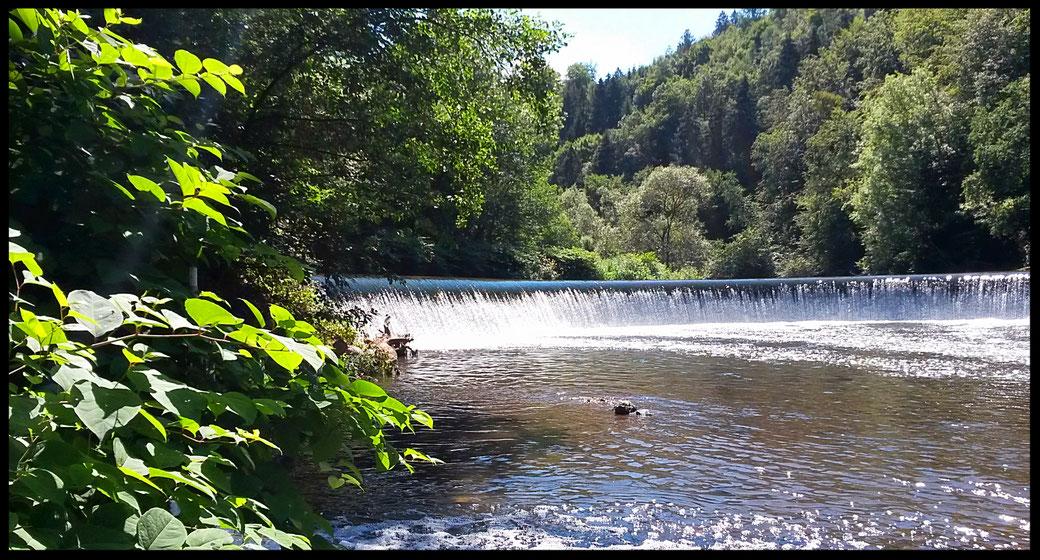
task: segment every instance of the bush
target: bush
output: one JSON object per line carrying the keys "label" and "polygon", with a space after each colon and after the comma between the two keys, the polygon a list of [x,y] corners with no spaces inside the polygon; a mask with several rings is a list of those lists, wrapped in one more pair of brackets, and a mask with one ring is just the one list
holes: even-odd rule
{"label": "bush", "polygon": [[[9,283],[9,547],[21,549],[124,548],[249,548],[269,539],[288,549],[327,545],[315,532],[332,528],[308,506],[289,477],[285,458],[317,462],[332,488],[362,483],[351,449],[374,453],[379,469],[412,468],[409,459],[432,460],[413,449],[399,452],[387,441],[385,429],[412,431],[416,423],[432,427],[430,416],[392,398],[324,343],[316,326],[277,304],[261,305],[204,291],[193,297],[182,283],[196,267],[252,259],[263,265],[282,264],[298,284],[305,275],[299,264],[255,243],[234,217],[252,205],[274,215],[274,207],[250,194],[244,183],[256,177],[205,163],[202,155],[229,167],[230,150],[189,136],[162,107],[185,91],[200,95],[202,81],[219,94],[242,89],[238,67],[177,50],[173,65],[149,47],[122,39],[110,27],[140,22],[114,9],[104,10],[104,27],[92,29],[78,13],[51,9],[17,9],[12,12],[9,55],[9,178],[12,213],[23,225],[9,226],[9,258],[14,274]],[[126,292],[83,288],[100,270],[112,277],[98,285],[124,287]],[[295,302],[301,310],[315,304],[316,293],[303,290]],[[287,279],[274,276],[268,293],[286,289]],[[242,546],[234,545],[229,530],[240,535]]]}
{"label": "bush", "polygon": [[730,243],[716,243],[712,249],[708,265],[709,277],[714,278],[766,278],[775,276],[775,267],[767,234],[756,228],[749,228],[736,235]]}
{"label": "bush", "polygon": [[554,247],[546,250],[546,255],[552,262],[551,269],[557,277],[545,279],[576,280],[599,280],[603,279],[601,272],[600,257],[596,253],[577,247],[564,248]]}

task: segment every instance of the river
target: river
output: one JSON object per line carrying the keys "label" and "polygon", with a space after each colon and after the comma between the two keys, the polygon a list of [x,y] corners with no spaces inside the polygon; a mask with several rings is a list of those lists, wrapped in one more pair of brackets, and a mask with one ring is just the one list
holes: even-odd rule
{"label": "river", "polygon": [[[394,440],[444,460],[443,465],[365,475],[366,491],[327,492],[317,505],[336,527],[332,539],[349,548],[616,548],[695,549],[1030,548],[1030,447],[1029,274],[1014,273],[773,281],[619,283],[563,283],[412,280],[390,289],[384,280],[357,280],[345,303],[373,307],[390,316],[394,332],[410,332],[419,355],[401,361],[401,375],[380,382],[399,400],[420,406],[435,418],[435,430],[422,429]],[[640,414],[615,415],[610,403],[624,399],[640,408]]]}

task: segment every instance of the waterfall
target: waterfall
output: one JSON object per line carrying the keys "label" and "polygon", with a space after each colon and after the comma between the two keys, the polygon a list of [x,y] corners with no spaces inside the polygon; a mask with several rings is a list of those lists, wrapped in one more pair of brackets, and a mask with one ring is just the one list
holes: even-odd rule
{"label": "waterfall", "polygon": [[342,305],[379,311],[373,322],[381,326],[384,315],[390,315],[394,333],[410,333],[418,342],[463,337],[534,338],[595,328],[730,323],[752,323],[818,321],[912,321],[1029,318],[1029,272],[737,280],[657,281],[512,281],[456,279],[409,279],[391,284],[384,278],[352,278],[340,284]]}

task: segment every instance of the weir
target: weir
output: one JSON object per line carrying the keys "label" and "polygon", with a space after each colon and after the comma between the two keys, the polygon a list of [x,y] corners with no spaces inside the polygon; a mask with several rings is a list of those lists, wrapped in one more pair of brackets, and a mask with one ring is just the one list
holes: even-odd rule
{"label": "weir", "polygon": [[1029,272],[775,279],[653,281],[515,281],[460,279],[409,278],[391,284],[384,278],[352,278],[338,284],[344,306],[378,310],[375,322],[381,325],[383,316],[390,315],[393,331],[410,333],[418,340],[425,337],[556,334],[577,329],[632,326],[811,321],[907,321],[993,319],[1024,319],[1029,317]]}

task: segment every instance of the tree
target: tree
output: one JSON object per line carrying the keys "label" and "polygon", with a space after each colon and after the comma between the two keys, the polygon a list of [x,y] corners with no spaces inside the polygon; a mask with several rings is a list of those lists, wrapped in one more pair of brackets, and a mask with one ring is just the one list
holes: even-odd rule
{"label": "tree", "polygon": [[408,449],[397,452],[383,429],[411,430],[417,424],[433,427],[429,415],[395,400],[375,384],[361,378],[355,362],[338,354],[318,336],[318,328],[278,305],[258,307],[191,286],[188,272],[195,265],[250,256],[275,264],[299,264],[252,240],[237,218],[254,206],[267,216],[277,210],[246,187],[257,181],[251,173],[226,169],[240,159],[231,148],[192,136],[166,107],[188,92],[193,98],[244,92],[240,67],[178,49],[170,60],[151,47],[125,39],[114,28],[141,22],[115,9],[103,10],[103,19],[88,21],[80,13],[53,9],[13,9],[9,54],[9,174],[11,206],[9,352],[9,545],[13,548],[234,548],[232,529],[248,549],[269,538],[285,548],[329,546],[315,531],[332,528],[308,506],[288,476],[285,458],[323,463],[331,488],[362,482],[352,458],[334,459],[348,445],[369,451],[383,470],[431,458]]}
{"label": "tree", "polygon": [[708,182],[704,176],[694,168],[670,166],[653,168],[637,190],[629,196],[622,214],[622,223],[628,237],[625,248],[630,251],[639,252],[654,251],[667,267],[675,265],[687,265],[700,266],[706,256],[706,244],[703,238],[702,227],[697,218],[697,209],[707,197]]}
{"label": "tree", "polygon": [[1013,241],[1025,262],[1029,263],[1030,209],[1030,81],[1029,74],[1002,89],[1003,99],[990,109],[980,108],[972,120],[969,137],[977,170],[964,179],[962,207],[973,214],[995,237]]}
{"label": "tree", "polygon": [[[295,9],[193,10],[172,19],[187,27],[153,31],[145,36],[159,46],[175,44],[183,34],[203,37],[222,36],[223,21],[233,21],[238,31],[230,40],[256,94],[243,103],[225,104],[210,117],[220,136],[255,154],[256,176],[266,179],[259,193],[283,209],[274,225],[252,224],[256,233],[277,247],[312,264],[325,276],[362,273],[417,273],[444,254],[472,243],[483,244],[483,230],[465,228],[496,192],[506,205],[517,185],[534,185],[557,139],[559,102],[555,73],[542,56],[561,44],[558,30],[516,12],[493,10],[403,9]],[[179,15],[185,10],[167,10],[162,15]],[[498,181],[515,182],[515,186],[495,185]]]}
{"label": "tree", "polygon": [[569,66],[562,93],[564,120],[560,135],[561,141],[572,140],[584,135],[589,131],[589,126],[592,115],[591,98],[595,89],[595,68],[591,64],[577,63]]}
{"label": "tree", "polygon": [[857,159],[858,125],[855,113],[835,109],[831,116],[807,142],[805,157],[805,190],[796,197],[798,209],[795,221],[801,234],[798,240],[798,252],[805,267],[798,275],[813,276],[849,275],[855,271],[855,264],[864,254],[854,226],[843,203],[850,186],[855,179],[853,166]]}
{"label": "tree", "polygon": [[856,164],[860,177],[853,186],[851,219],[861,228],[866,252],[860,267],[873,273],[898,273],[942,271],[956,260],[951,253],[949,219],[958,206],[959,187],[964,175],[966,133],[963,115],[946,92],[940,88],[934,76],[924,69],[909,75],[890,75],[881,86],[868,97],[863,106],[863,146]]}
{"label": "tree", "polygon": [[731,23],[730,19],[724,11],[720,11],[720,13],[717,19],[715,28],[713,32],[713,36],[718,36],[728,28]]}

